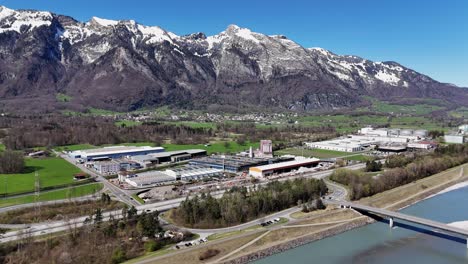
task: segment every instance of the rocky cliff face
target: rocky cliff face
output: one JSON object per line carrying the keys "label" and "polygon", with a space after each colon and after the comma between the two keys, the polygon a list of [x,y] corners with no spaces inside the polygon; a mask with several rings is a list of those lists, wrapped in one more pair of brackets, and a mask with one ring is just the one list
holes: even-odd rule
{"label": "rocky cliff face", "polygon": [[44,12],[23,10],[16,11],[0,6],[0,104],[7,108],[20,105],[54,108],[56,93],[65,93],[73,98],[70,104],[117,110],[132,110],[148,106],[172,105],[178,107],[203,108],[209,105],[254,106],[300,110],[331,109],[354,106],[360,103],[364,95],[388,99],[400,97],[438,98],[457,104],[468,104],[468,92],[452,85],[440,83],[394,62],[374,62],[353,56],[340,56],[320,48],[307,49],[283,36],[268,36],[232,25],[217,35],[207,37],[202,32],[180,37],[156,26],[150,27],[131,21],[116,21],[94,18],[84,24],[69,17]]}

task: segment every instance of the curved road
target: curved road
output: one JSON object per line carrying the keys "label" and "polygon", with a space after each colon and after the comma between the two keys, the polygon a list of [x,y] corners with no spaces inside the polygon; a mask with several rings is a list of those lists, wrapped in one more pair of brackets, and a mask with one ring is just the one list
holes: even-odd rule
{"label": "curved road", "polygon": [[[69,230],[71,226],[76,227],[80,227],[84,225],[83,223],[87,216],[86,216],[64,221],[50,222],[29,225],[26,229],[18,231],[11,231],[0,236],[0,243],[17,240],[21,238],[26,232],[28,236],[37,236]],[[264,222],[264,219],[270,219],[278,217],[285,217],[289,218],[290,213],[300,210],[300,208],[295,207],[246,223],[232,227],[216,229],[205,229],[201,230],[197,229],[187,229],[205,236],[214,233],[224,233],[247,228]],[[161,212],[178,207],[180,203],[186,199],[185,197],[149,204],[135,206],[139,212],[148,211],[146,212],[157,210]],[[325,171],[308,173],[296,176],[278,179],[279,181],[283,181],[300,177],[322,179],[332,174],[335,169]],[[326,182],[333,194],[330,195],[336,200],[340,200],[347,196],[347,192],[345,188],[336,184],[326,181]],[[121,213],[120,209],[115,211],[107,212],[103,214],[103,221],[108,221],[111,215],[115,218],[121,218]],[[363,168],[365,164],[357,164],[345,168],[356,170]],[[221,197],[225,191],[223,190],[212,193],[212,196],[216,198]],[[114,188],[119,189],[117,187],[108,182],[102,176],[98,176],[104,180],[106,188],[109,184]],[[25,228],[22,226],[17,226],[13,228]],[[134,200],[131,204],[137,203]],[[261,184],[265,184],[268,182],[260,183]],[[123,196],[119,198],[125,198]]]}

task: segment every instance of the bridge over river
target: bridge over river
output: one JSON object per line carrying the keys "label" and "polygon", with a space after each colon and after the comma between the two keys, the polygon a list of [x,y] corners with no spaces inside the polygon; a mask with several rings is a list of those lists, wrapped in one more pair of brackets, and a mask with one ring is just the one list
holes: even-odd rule
{"label": "bridge over river", "polygon": [[397,219],[412,223],[421,225],[429,227],[438,230],[460,236],[467,240],[467,249],[468,247],[468,230],[463,229],[456,227],[451,226],[444,223],[439,222],[427,219],[409,215],[384,209],[369,206],[345,201],[326,201],[329,203],[340,205],[347,208],[351,208],[361,212],[366,212],[388,218],[390,227],[394,227],[394,219]]}

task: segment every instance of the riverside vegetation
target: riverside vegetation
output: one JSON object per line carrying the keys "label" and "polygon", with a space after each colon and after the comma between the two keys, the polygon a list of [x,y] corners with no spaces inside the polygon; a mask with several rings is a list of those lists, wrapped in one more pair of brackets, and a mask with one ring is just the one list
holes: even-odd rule
{"label": "riverside vegetation", "polygon": [[361,198],[371,196],[378,193],[395,188],[432,175],[467,162],[468,162],[468,144],[463,145],[449,145],[438,149],[433,153],[425,155],[403,156],[398,155],[389,157],[384,165],[388,169],[382,172],[380,176],[370,176],[358,171],[343,169],[336,170],[330,177],[331,180],[349,186],[351,190],[350,197],[353,201]]}

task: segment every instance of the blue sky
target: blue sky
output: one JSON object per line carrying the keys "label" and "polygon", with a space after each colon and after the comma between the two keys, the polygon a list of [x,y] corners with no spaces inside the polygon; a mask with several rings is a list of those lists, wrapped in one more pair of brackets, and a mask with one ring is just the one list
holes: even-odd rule
{"label": "blue sky", "polygon": [[178,0],[174,1],[138,0],[0,0],[0,4],[15,9],[40,9],[71,16],[84,22],[93,16],[111,19],[133,19],[142,24],[156,25],[180,35],[201,31],[209,35],[218,33],[231,24],[249,28],[253,31],[268,34],[282,34],[306,47],[322,47],[338,54],[351,54],[377,61],[393,60],[430,76],[440,81],[453,83],[468,88],[468,0],[326,0],[321,1],[309,0],[268,1],[250,0],[225,1],[219,0]]}

